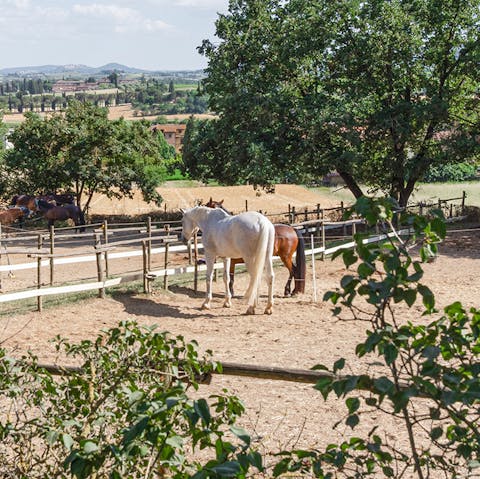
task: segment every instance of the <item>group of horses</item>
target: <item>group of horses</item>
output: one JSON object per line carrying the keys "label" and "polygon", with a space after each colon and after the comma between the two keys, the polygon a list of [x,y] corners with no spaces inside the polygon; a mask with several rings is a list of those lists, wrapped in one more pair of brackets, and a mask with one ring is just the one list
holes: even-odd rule
{"label": "group of horses", "polygon": [[[272,262],[272,256],[279,256],[290,273],[284,292],[285,296],[294,295],[305,291],[306,262],[304,241],[300,231],[289,225],[279,224],[274,225],[262,214],[255,212],[246,212],[232,216],[223,206],[223,199],[220,203],[211,198],[205,206],[196,206],[187,210],[182,210],[182,238],[186,241],[190,240],[197,231],[201,230],[206,266],[206,298],[201,308],[209,310],[212,297],[212,283],[214,262],[218,256],[224,261],[224,274],[225,294],[224,307],[230,307],[233,290],[235,265],[244,262],[250,279],[246,294],[248,307],[245,314],[254,314],[257,303],[261,276],[265,267],[268,290],[268,296],[265,314],[272,314],[273,304],[273,288],[274,276]],[[292,277],[295,281],[295,289],[291,292]],[[294,264],[293,259],[294,253],[296,257]]]}
{"label": "group of horses", "polygon": [[[284,224],[273,224],[261,213],[251,211],[233,215],[223,207],[223,201],[215,201],[211,198],[205,206],[196,206],[187,210],[182,210],[182,238],[189,241],[197,230],[201,231],[207,269],[207,279],[206,298],[202,307],[209,310],[212,297],[212,280],[214,263],[217,257],[224,258],[225,307],[230,307],[233,293],[235,266],[240,263],[244,263],[251,279],[246,293],[248,305],[247,314],[254,314],[258,301],[258,293],[262,274],[265,267],[268,287],[268,301],[264,314],[271,314],[273,306],[273,287],[274,275],[272,263],[273,256],[279,256],[285,266],[290,272],[284,291],[285,297],[305,292],[305,275],[306,269],[304,240],[299,230]],[[85,219],[81,208],[74,204],[73,195],[59,195],[51,194],[36,196],[21,194],[13,197],[9,208],[0,212],[0,224],[7,225],[37,213],[47,220],[49,226],[54,225],[55,221],[73,220],[76,226],[85,225]],[[295,279],[295,288],[291,291],[291,280]],[[82,232],[86,228],[79,228]]]}
{"label": "group of horses", "polygon": [[[56,221],[64,221],[71,218],[76,226],[86,225],[84,215],[80,207],[75,204],[73,195],[69,194],[51,194],[40,195],[36,196],[23,194],[14,196],[11,201],[8,209],[0,211],[0,224],[5,225],[9,225],[18,220],[20,221],[32,215],[37,213],[47,220],[49,226],[53,226]],[[79,229],[84,232],[84,227]]]}

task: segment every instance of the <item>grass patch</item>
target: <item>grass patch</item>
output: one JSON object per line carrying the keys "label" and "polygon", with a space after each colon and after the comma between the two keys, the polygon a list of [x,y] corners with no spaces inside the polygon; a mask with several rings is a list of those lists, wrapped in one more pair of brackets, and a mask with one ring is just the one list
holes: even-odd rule
{"label": "grass patch", "polygon": [[[463,182],[426,183],[418,183],[410,198],[410,203],[417,203],[423,201],[434,202],[440,199],[460,198],[465,190],[466,194],[466,204],[473,206],[480,206],[480,181],[467,181]],[[335,199],[339,204],[342,200],[345,204],[354,202],[354,197],[348,189],[343,187],[310,187],[309,189],[317,192],[331,199]],[[368,187],[362,186],[363,191],[367,191]]]}

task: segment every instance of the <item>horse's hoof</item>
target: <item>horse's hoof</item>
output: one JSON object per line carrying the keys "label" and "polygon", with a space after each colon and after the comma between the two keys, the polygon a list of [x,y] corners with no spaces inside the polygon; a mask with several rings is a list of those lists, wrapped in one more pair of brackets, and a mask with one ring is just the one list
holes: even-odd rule
{"label": "horse's hoof", "polygon": [[245,314],[248,315],[254,315],[255,313],[255,308],[253,306],[249,306]]}
{"label": "horse's hoof", "polygon": [[231,301],[225,301],[223,305],[224,308],[231,308]]}
{"label": "horse's hoof", "polygon": [[267,307],[264,312],[264,314],[270,315],[274,312],[273,311],[272,307]]}
{"label": "horse's hoof", "polygon": [[201,307],[202,310],[210,310],[211,308],[209,303],[203,303]]}

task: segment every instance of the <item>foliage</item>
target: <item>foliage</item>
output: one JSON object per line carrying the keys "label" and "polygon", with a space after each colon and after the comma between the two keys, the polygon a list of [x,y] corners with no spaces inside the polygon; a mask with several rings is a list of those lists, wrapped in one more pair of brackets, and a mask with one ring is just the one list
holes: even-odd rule
{"label": "foliage", "polygon": [[[0,350],[0,387],[2,402],[8,404],[9,414],[2,414],[0,422],[0,469],[2,478],[49,478],[56,477],[95,478],[145,478],[163,477],[182,478],[191,477],[200,478],[244,477],[251,466],[263,470],[260,456],[249,448],[250,439],[243,430],[235,426],[236,417],[243,412],[243,406],[236,397],[224,395],[212,396],[210,400],[189,398],[188,390],[198,388],[198,378],[220,367],[207,356],[200,359],[194,342],[187,343],[181,336],[174,338],[165,333],[156,333],[153,328],[141,328],[134,323],[123,323],[101,334],[94,341],[84,340],[74,345],[57,337],[57,349],[73,362],[81,364],[79,369],[56,378],[38,364],[35,358],[28,356],[18,360],[9,358]],[[194,459],[201,450],[201,459]]]}
{"label": "foliage", "polygon": [[210,100],[210,106],[219,116],[207,137],[197,136],[203,145],[196,148],[204,155],[196,160],[199,165],[208,164],[207,170],[218,172],[224,166],[223,181],[230,183],[245,182],[265,184],[281,181],[286,176],[300,182],[310,176],[316,179],[335,168],[356,197],[363,196],[362,184],[381,190],[406,205],[417,181],[422,179],[430,164],[465,161],[478,155],[480,146],[474,136],[478,134],[480,104],[477,97],[479,81],[476,71],[480,52],[478,0],[440,3],[436,0],[376,0],[347,2],[326,0],[232,0],[227,14],[220,15],[216,23],[216,41],[204,41],[199,50],[208,60],[207,76],[202,85]]}
{"label": "foliage", "polygon": [[477,166],[473,164],[465,162],[455,164],[431,165],[425,175],[423,180],[428,183],[433,182],[458,182],[470,180],[476,178]]}
{"label": "foliage", "polygon": [[[370,325],[366,338],[356,346],[356,355],[360,358],[371,357],[370,361],[383,361],[382,374],[374,378],[364,375],[338,375],[348,365],[344,358],[337,359],[330,371],[333,375],[319,381],[316,387],[326,399],[332,392],[339,398],[344,397],[347,413],[343,423],[354,430],[364,416],[374,412],[377,417],[376,424],[365,437],[354,436],[340,444],[330,444],[325,451],[295,451],[286,453],[275,469],[276,476],[288,471],[311,472],[317,477],[364,477],[368,476],[403,477],[407,474],[420,478],[433,477],[469,477],[480,462],[480,438],[478,402],[480,398],[480,310],[472,308],[468,314],[458,301],[446,307],[442,316],[427,323],[427,319],[436,314],[434,293],[421,281],[423,277],[422,261],[428,261],[436,255],[438,242],[445,236],[445,225],[440,216],[433,216],[430,221],[420,216],[402,216],[401,228],[411,228],[411,235],[405,239],[393,233],[383,244],[364,243],[365,234],[356,234],[356,251],[348,250],[338,253],[351,273],[343,277],[340,287],[324,296],[335,305],[334,313],[341,316],[347,310],[353,318]],[[373,201],[365,198],[358,200],[355,209],[372,225],[379,221],[386,226],[385,233],[393,230],[393,202],[386,200]],[[408,447],[404,447],[397,440],[382,436],[380,415],[389,414],[397,425],[402,424],[408,440]],[[423,304],[423,321],[402,322],[396,310],[397,305],[414,306],[419,299]],[[409,251],[416,240],[420,243],[419,260],[412,258]],[[317,369],[330,369],[325,366],[318,365]]]}
{"label": "foliage", "polygon": [[75,192],[78,204],[87,209],[94,193],[101,193],[111,197],[132,196],[135,186],[140,188],[146,201],[162,202],[155,188],[164,180],[169,168],[169,164],[175,161],[175,153],[161,135],[152,135],[147,122],[127,122],[122,120],[108,121],[107,110],[74,100],[63,114],[55,114],[44,119],[33,113],[26,113],[26,121],[16,128],[10,138],[15,148],[6,154],[1,186],[2,196],[7,197],[17,193],[36,194],[48,191],[71,190]]}

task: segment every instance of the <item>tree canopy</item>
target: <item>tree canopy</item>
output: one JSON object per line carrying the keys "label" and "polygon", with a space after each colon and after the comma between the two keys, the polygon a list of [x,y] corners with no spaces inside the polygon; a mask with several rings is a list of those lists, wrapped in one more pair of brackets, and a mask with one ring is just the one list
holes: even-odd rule
{"label": "tree canopy", "polygon": [[189,125],[194,131],[187,135],[184,158],[187,171],[199,175],[220,174],[218,179],[226,183],[246,182],[264,184],[290,180],[303,181],[336,169],[357,198],[363,195],[362,185],[379,189],[405,205],[415,185],[432,165],[476,159],[479,151],[478,133],[479,125],[480,1],[474,0],[441,2],[437,0],[352,0],[347,2],[335,0],[232,0],[227,14],[219,16],[216,25],[217,42],[205,40],[199,50],[208,60],[207,77],[202,85],[210,99],[210,106],[220,117],[211,124]]}
{"label": "tree canopy", "polygon": [[57,114],[44,118],[34,113],[26,113],[26,119],[9,137],[15,147],[6,153],[2,165],[2,176],[0,190],[5,198],[16,193],[34,194],[64,190],[74,190],[78,202],[84,209],[88,207],[94,193],[101,193],[111,197],[132,196],[135,187],[140,188],[146,201],[162,202],[156,188],[165,178],[170,165],[175,163],[175,152],[166,142],[162,135],[153,135],[148,123],[140,121],[128,123],[122,119],[113,121],[108,120],[106,109],[74,101],[69,106],[64,114]]}

